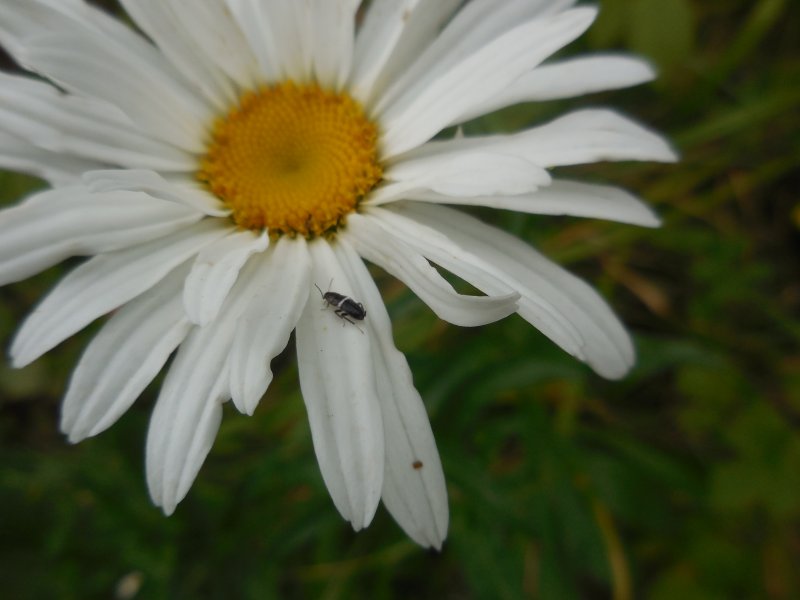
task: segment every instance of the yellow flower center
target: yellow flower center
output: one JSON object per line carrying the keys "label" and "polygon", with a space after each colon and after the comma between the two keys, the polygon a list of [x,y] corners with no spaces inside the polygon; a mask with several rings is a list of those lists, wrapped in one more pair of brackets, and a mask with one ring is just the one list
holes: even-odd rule
{"label": "yellow flower center", "polygon": [[382,173],[377,154],[378,127],[365,116],[360,105],[347,94],[327,91],[314,84],[301,86],[289,82],[245,94],[235,108],[214,124],[209,145],[198,172],[198,178],[231,209],[233,219],[239,227],[255,230],[267,229],[271,234],[299,234],[309,238],[337,229],[381,178]]}

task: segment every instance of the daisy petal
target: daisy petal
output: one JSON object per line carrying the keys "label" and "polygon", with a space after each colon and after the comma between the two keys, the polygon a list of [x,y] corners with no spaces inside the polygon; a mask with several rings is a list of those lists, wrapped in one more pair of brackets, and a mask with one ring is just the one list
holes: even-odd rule
{"label": "daisy petal", "polygon": [[[515,237],[458,211],[423,203],[409,203],[398,208],[398,212],[420,223],[426,223],[449,237],[458,247],[469,248],[486,263],[494,267],[499,278],[505,274],[506,282],[521,293],[520,315],[536,326],[563,348],[586,362],[599,374],[610,379],[621,378],[634,363],[634,349],[629,335],[605,302],[590,286],[543,256]],[[558,314],[579,333],[581,344],[576,347],[540,325],[543,308]]]}
{"label": "daisy petal", "polygon": [[413,384],[412,375],[405,357],[394,345],[390,320],[374,282],[361,260],[345,240],[340,240],[336,247],[340,262],[350,278],[358,295],[369,308],[370,326],[368,330],[371,343],[386,441],[385,466],[382,499],[390,513],[407,534],[420,545],[440,549],[447,533],[448,521],[447,491],[441,463],[431,427],[421,398]]}
{"label": "daisy petal", "polygon": [[[409,19],[407,30],[414,33],[417,28],[425,32],[420,44],[416,45],[410,51],[415,59],[406,63],[406,68],[392,72],[391,87],[381,94],[377,107],[379,112],[390,105],[413,88],[421,90],[428,84],[439,79],[462,60],[478,51],[492,41],[522,24],[531,22],[541,17],[562,11],[564,2],[531,2],[527,0],[509,0],[499,3],[494,0],[473,0],[463,4],[455,14],[450,2],[425,2]],[[434,15],[421,15],[428,5],[441,6]],[[417,17],[434,17],[434,23],[411,22]]]}
{"label": "daisy petal", "polygon": [[[86,44],[96,50],[96,54],[111,63],[118,61],[122,64],[119,76],[130,78],[131,73],[125,70],[124,64],[134,64],[158,80],[167,88],[159,91],[170,96],[172,92],[182,93],[183,108],[187,111],[193,109],[203,116],[207,108],[194,92],[186,88],[187,81],[180,72],[173,68],[157,48],[125,23],[110,15],[107,11],[91,5],[83,0],[30,0],[26,2],[13,2],[7,5],[0,15],[0,42],[6,46],[19,63],[33,71],[38,71],[35,66],[26,64],[26,52],[29,46],[36,45],[35,40],[47,38],[43,32],[58,32],[68,39],[84,40]],[[125,124],[131,122],[120,109],[127,105],[106,104],[102,99],[106,97],[101,94],[91,99],[93,104],[105,104],[103,113],[115,112],[115,117],[123,116]],[[90,69],[85,69],[84,77],[91,77]],[[61,87],[69,87],[66,81]],[[91,93],[82,97],[92,97]]]}
{"label": "daisy petal", "polygon": [[108,194],[93,194],[76,186],[39,192],[21,204],[0,212],[0,284],[21,280],[41,271],[71,256],[88,255],[116,250],[153,240],[185,227],[201,219],[202,213],[139,193],[122,191]]}
{"label": "daisy petal", "polygon": [[203,326],[211,322],[217,315],[235,282],[240,270],[253,254],[262,252],[269,246],[269,239],[265,231],[258,237],[253,231],[233,231],[223,238],[219,239],[202,249],[196,259],[186,282],[183,294],[184,305],[188,318],[195,324]]}
{"label": "daisy petal", "polygon": [[417,0],[373,0],[369,6],[362,26],[359,30],[356,42],[355,61],[351,86],[351,94],[369,106],[380,92],[409,66],[422,50],[431,43],[442,26],[457,8],[462,0],[439,0],[432,2]]}
{"label": "daisy petal", "polygon": [[213,118],[212,110],[187,89],[177,84],[174,78],[154,68],[146,61],[137,59],[136,55],[102,44],[102,40],[77,34],[61,33],[50,33],[27,40],[19,56],[21,62],[28,68],[41,73],[66,88],[79,94],[99,98],[118,107],[151,135],[190,152],[203,152],[205,147],[203,138],[206,126]]}
{"label": "daisy petal", "polygon": [[219,317],[205,327],[195,327],[183,343],[167,376],[152,416],[147,443],[147,476],[149,489],[154,502],[170,515],[187,493],[211,447],[221,416],[221,405],[231,397],[229,386],[230,352],[238,320],[246,309],[259,299],[258,262],[258,256],[247,264],[225,303]]}
{"label": "daisy petal", "polygon": [[180,501],[185,497],[212,445],[220,424],[227,383],[224,357],[219,351],[220,346],[207,338],[202,328],[195,328],[181,345],[166,377],[151,417],[146,446],[146,465],[148,486],[154,503],[162,508],[167,515],[172,514]]}
{"label": "daisy petal", "polygon": [[355,29],[355,15],[361,0],[341,0],[334,2],[327,0],[310,0],[309,16],[311,27],[310,40],[313,69],[317,79],[324,87],[340,90],[349,76],[353,60]]}
{"label": "daisy petal", "polygon": [[196,45],[187,26],[186,15],[191,14],[192,10],[181,10],[174,1],[156,0],[120,0],[128,14],[159,48],[167,59],[175,66],[176,70],[192,82],[193,86],[205,96],[218,110],[223,110],[236,99],[236,92],[230,80],[209,61],[202,51],[202,46]]}
{"label": "daisy petal", "polygon": [[94,320],[138,296],[160,281],[174,268],[193,256],[205,246],[225,234],[228,228],[212,221],[204,221],[179,232],[152,242],[127,249],[94,257],[63,278],[24,322],[11,345],[11,354],[15,368],[25,366]]}
{"label": "daisy petal", "polygon": [[4,2],[4,10],[0,12],[0,41],[15,57],[19,56],[27,40],[45,31],[58,31],[76,33],[80,35],[91,37],[120,49],[137,54],[142,59],[156,66],[162,61],[158,52],[142,38],[125,25],[102,10],[88,4],[82,0],[29,0],[25,1]]}
{"label": "daisy petal", "polygon": [[[131,27],[105,10],[81,0],[32,0],[20,4],[29,4],[33,9],[38,5],[45,5],[60,17],[53,14],[47,15],[48,21],[38,21],[43,15],[37,13],[31,30],[23,34],[23,40],[43,30],[60,30],[88,34],[94,37],[102,38],[102,43],[114,45],[127,52],[136,54],[139,58],[148,62],[154,67],[170,72],[167,64],[158,50]],[[43,25],[46,23],[59,26],[51,28]]]}
{"label": "daisy petal", "polygon": [[[511,136],[512,141],[510,151],[515,148],[532,161],[544,167],[565,166],[611,160],[625,160],[675,162],[678,156],[662,136],[611,110],[599,109],[590,109],[572,112],[545,125]],[[499,143],[498,150],[506,145]]]}
{"label": "daisy petal", "polygon": [[600,161],[623,160],[674,162],[678,156],[664,138],[630,119],[613,111],[604,109],[588,109],[573,112],[545,124],[516,134],[452,138],[448,140],[429,142],[406,154],[403,160],[413,160],[470,151],[486,151],[521,156],[543,168],[591,163]]}
{"label": "daisy petal", "polygon": [[[444,229],[438,226],[438,221],[426,222],[417,212],[430,206],[423,203],[395,203],[390,209],[372,208],[369,213],[384,230],[383,238],[389,235],[402,236],[415,251],[445,268],[487,294],[494,294],[511,290],[519,294],[517,311],[545,334],[573,355],[583,359],[582,347],[584,342],[581,333],[559,307],[547,298],[522,286],[502,268],[486,260],[482,254],[478,254],[475,245],[460,245],[449,234],[450,228]],[[451,213],[457,212],[448,209],[431,205],[430,208]],[[489,228],[487,236],[494,230]]]}
{"label": "daisy petal", "polygon": [[99,332],[86,349],[72,376],[66,396],[62,405],[61,428],[73,443],[98,434],[112,425],[135,401],[161,369],[174,349],[181,343],[191,329],[191,325],[184,315],[180,292],[188,270],[188,266],[172,272],[154,287],[120,309]]}
{"label": "daisy petal", "polygon": [[76,156],[106,164],[114,164],[127,167],[182,171],[192,170],[196,167],[194,158],[187,153],[136,130],[123,115],[105,103],[62,93],[50,84],[24,77],[0,73],[0,123],[11,134],[49,151]]}
{"label": "daisy petal", "polygon": [[510,84],[550,55],[583,33],[596,16],[596,10],[592,8],[578,8],[555,16],[535,20],[519,26],[491,41],[435,79],[425,82],[424,87],[413,86],[385,109],[382,115],[385,131],[383,140],[385,156],[390,158],[409,150],[428,140],[454,120],[457,116],[468,112],[473,105],[482,103]]}
{"label": "daisy petal", "polygon": [[257,0],[227,0],[237,22],[245,35],[257,59],[263,75],[267,82],[273,82],[279,79],[291,79],[296,82],[303,83],[307,81],[311,65],[309,8],[306,3],[295,0],[274,0],[268,4]]}
{"label": "daisy petal", "polygon": [[282,77],[282,68],[278,61],[278,51],[275,38],[270,31],[274,21],[268,16],[266,4],[257,0],[226,0],[236,22],[246,38],[259,66],[262,76],[266,82],[270,83],[274,82]]}
{"label": "daisy petal", "polygon": [[240,411],[252,415],[258,403],[266,391],[272,379],[270,363],[285,347],[305,307],[311,285],[311,264],[305,239],[292,240],[284,236],[277,243],[271,251],[265,255],[260,268],[254,276],[259,282],[260,296],[242,316],[237,325],[230,356],[230,385],[232,400]]}
{"label": "daisy petal", "polygon": [[227,0],[212,0],[201,2],[193,0],[170,0],[175,10],[185,22],[184,28],[187,34],[192,37],[199,52],[203,54],[204,59],[215,65],[241,88],[250,89],[257,87],[261,82],[256,59],[246,39],[231,13]]}
{"label": "daisy petal", "polygon": [[[297,326],[296,338],[301,387],[309,418],[314,446],[323,478],[340,513],[358,531],[372,521],[381,495],[384,465],[384,441],[382,417],[377,395],[370,339],[355,326],[338,319],[331,310],[321,310],[316,303],[308,302]],[[351,284],[327,242],[318,241],[309,245],[313,262],[312,281],[326,283],[333,279],[340,294],[354,295]]]}
{"label": "daisy petal", "polygon": [[469,112],[461,115],[454,120],[452,124],[463,122],[508,106],[524,102],[543,101],[574,97],[592,93],[634,86],[651,81],[655,78],[655,70],[649,62],[634,56],[616,55],[608,54],[582,57],[557,61],[538,67],[523,75],[508,87],[489,99],[481,105],[473,106]]}
{"label": "daisy petal", "polygon": [[376,190],[365,204],[379,205],[411,195],[415,192],[424,190],[449,197],[467,197],[499,194],[510,195],[531,192],[552,182],[548,171],[521,157],[481,151],[468,151],[459,153],[439,154],[399,162],[389,168],[384,174],[384,179],[392,183]]}
{"label": "daisy petal", "polygon": [[127,190],[143,192],[155,198],[184,205],[209,216],[220,217],[228,216],[231,211],[216,197],[190,179],[178,177],[169,181],[154,171],[134,169],[122,170],[93,170],[83,174],[82,179],[90,191],[97,193],[103,193]]}
{"label": "daisy petal", "polygon": [[0,168],[23,172],[43,179],[54,185],[69,185],[77,182],[84,171],[101,167],[100,163],[93,161],[49,151],[35,146],[24,140],[0,130]]}
{"label": "daisy petal", "polygon": [[518,295],[509,287],[505,287],[499,281],[495,282],[494,296],[471,296],[458,294],[452,287],[423,256],[379,224],[373,217],[379,209],[374,209],[365,215],[352,214],[348,220],[347,239],[353,244],[361,256],[374,263],[402,281],[442,319],[456,325],[470,327],[494,322],[516,312]]}
{"label": "daisy petal", "polygon": [[607,185],[589,184],[567,180],[554,180],[552,184],[533,193],[510,196],[455,197],[429,192],[413,192],[406,195],[405,199],[440,204],[476,205],[541,215],[564,215],[597,218],[648,227],[656,227],[660,225],[660,220],[649,206],[625,190]]}

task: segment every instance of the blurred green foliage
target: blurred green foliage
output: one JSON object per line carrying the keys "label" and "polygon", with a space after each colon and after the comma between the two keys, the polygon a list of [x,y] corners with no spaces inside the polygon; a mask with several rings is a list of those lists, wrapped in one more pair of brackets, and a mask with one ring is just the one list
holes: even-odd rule
{"label": "blurred green foliage", "polygon": [[[275,382],[252,419],[228,411],[214,448],[195,485],[174,516],[166,518],[149,503],[143,475],[144,436],[156,384],[112,430],[72,448],[57,431],[58,405],[71,369],[92,331],[82,333],[22,372],[0,367],[0,578],[6,598],[442,598],[787,599],[800,597],[800,434],[800,234],[800,55],[797,51],[800,3],[784,0],[602,0],[602,15],[588,37],[569,50],[631,49],[649,56],[663,73],[654,85],[566,102],[515,107],[469,124],[468,131],[511,130],[578,106],[613,105],[667,133],[680,149],[684,160],[676,166],[602,164],[569,170],[571,175],[620,183],[653,202],[666,223],[659,231],[574,219],[481,212],[595,283],[634,331],[639,349],[639,365],[623,382],[603,382],[515,317],[477,331],[445,326],[396,281],[376,272],[393,317],[398,346],[406,352],[430,414],[448,479],[453,524],[442,554],[423,552],[407,539],[382,509],[370,529],[355,535],[336,513],[316,467],[291,349],[277,361]],[[64,267],[0,290],[0,338],[6,346],[15,326],[63,271]],[[8,204],[39,184],[20,175],[2,174],[0,196]]]}

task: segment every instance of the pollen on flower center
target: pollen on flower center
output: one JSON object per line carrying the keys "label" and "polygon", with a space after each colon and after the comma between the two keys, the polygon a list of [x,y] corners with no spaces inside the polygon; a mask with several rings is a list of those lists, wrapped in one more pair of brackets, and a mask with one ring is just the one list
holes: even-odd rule
{"label": "pollen on flower center", "polygon": [[266,229],[275,234],[298,234],[309,237],[323,234],[338,227],[380,179],[382,174],[377,151],[378,130],[375,124],[367,118],[361,106],[347,94],[327,91],[316,85],[298,85],[288,82],[276,86],[266,87],[244,95],[237,106],[214,124],[207,151],[198,170],[198,178],[231,209],[233,219],[239,227],[256,230]]}

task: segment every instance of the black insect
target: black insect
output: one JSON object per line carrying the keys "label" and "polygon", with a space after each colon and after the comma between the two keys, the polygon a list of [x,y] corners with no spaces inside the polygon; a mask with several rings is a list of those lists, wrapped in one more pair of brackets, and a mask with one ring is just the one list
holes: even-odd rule
{"label": "black insect", "polygon": [[366,310],[361,302],[357,302],[348,296],[331,291],[323,292],[319,286],[315,284],[326,306],[333,306],[335,315],[351,324],[355,324],[354,320],[363,321],[367,314]]}

